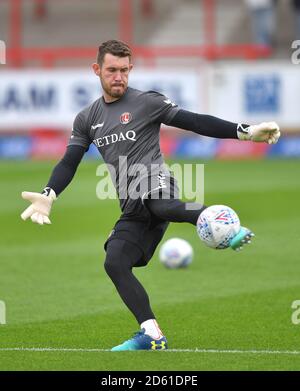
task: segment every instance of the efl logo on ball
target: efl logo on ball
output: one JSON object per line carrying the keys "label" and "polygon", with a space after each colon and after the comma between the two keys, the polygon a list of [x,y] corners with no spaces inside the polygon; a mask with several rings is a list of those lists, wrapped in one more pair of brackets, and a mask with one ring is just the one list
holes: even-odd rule
{"label": "efl logo on ball", "polygon": [[130,114],[132,113],[127,112],[123,113],[120,117],[120,120],[121,124],[128,124],[132,119],[132,115]]}

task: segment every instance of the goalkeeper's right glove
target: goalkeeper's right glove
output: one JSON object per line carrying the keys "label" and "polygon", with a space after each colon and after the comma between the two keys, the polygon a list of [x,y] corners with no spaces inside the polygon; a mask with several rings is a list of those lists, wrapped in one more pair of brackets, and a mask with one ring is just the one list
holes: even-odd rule
{"label": "goalkeeper's right glove", "polygon": [[22,220],[26,220],[30,217],[33,223],[37,223],[41,225],[46,224],[51,224],[49,217],[53,201],[55,201],[57,197],[53,189],[49,188],[45,188],[42,194],[33,192],[25,192],[27,191],[22,192],[22,198],[31,202],[31,204],[21,215]]}

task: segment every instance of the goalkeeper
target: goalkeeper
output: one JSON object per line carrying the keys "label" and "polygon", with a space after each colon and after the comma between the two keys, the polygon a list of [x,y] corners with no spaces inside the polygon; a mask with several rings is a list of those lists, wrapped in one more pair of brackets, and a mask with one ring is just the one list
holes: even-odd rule
{"label": "goalkeeper", "polygon": [[[79,113],[74,120],[72,133],[64,156],[54,169],[50,178],[42,193],[23,192],[21,196],[32,204],[20,215],[25,220],[30,217],[35,224],[50,224],[49,216],[53,201],[70,183],[83,156],[92,142],[96,145],[106,164],[114,168],[113,180],[119,197],[122,213],[105,245],[106,255],[104,267],[123,301],[135,317],[141,328],[132,338],[113,348],[114,351],[134,350],[167,349],[167,341],[159,327],[151,307],[147,293],[132,271],[133,267],[144,266],[148,263],[162,238],[170,222],[187,222],[195,225],[200,213],[205,209],[204,205],[180,202],[177,185],[164,163],[159,147],[159,131],[162,123],[211,137],[238,139],[245,141],[276,143],[280,136],[279,126],[274,122],[267,122],[256,125],[238,124],[222,120],[212,116],[197,114],[179,108],[162,94],[152,91],[144,92],[128,87],[128,77],[132,68],[130,48],[123,42],[112,40],[100,44],[97,60],[93,65],[94,73],[99,77],[104,95]],[[235,248],[239,248],[245,243],[249,242],[252,234],[248,229],[242,228],[235,241]],[[126,158],[126,164],[119,167],[119,158]],[[133,196],[134,190],[140,187],[140,197]],[[144,166],[143,175],[138,175],[141,166]]]}

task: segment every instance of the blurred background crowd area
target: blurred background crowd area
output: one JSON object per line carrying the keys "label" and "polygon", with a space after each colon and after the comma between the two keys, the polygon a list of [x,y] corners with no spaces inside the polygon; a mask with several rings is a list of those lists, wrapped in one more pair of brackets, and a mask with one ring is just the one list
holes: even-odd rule
{"label": "blurred background crowd area", "polygon": [[[99,80],[92,73],[90,65],[95,60],[99,43],[111,39],[120,39],[128,43],[133,48],[135,68],[131,75],[130,85],[143,90],[157,90],[165,94],[182,108],[202,113],[206,113],[236,122],[251,123],[274,120],[280,124],[284,135],[277,145],[272,146],[203,137],[163,126],[161,137],[161,148],[166,157],[199,158],[234,158],[291,157],[300,156],[300,118],[299,114],[300,86],[300,1],[295,0],[67,0],[0,0],[0,159],[56,159],[62,155],[71,131],[73,119],[79,111],[101,95]],[[93,145],[87,153],[87,157],[95,158],[98,154]]]}

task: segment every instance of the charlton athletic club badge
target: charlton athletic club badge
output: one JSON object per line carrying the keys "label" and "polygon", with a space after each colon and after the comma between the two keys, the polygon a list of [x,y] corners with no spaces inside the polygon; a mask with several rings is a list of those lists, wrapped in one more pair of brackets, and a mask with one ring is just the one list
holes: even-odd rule
{"label": "charlton athletic club badge", "polygon": [[120,117],[120,120],[121,124],[125,124],[124,125],[129,123],[132,119],[132,117],[131,113],[127,112],[123,113]]}

